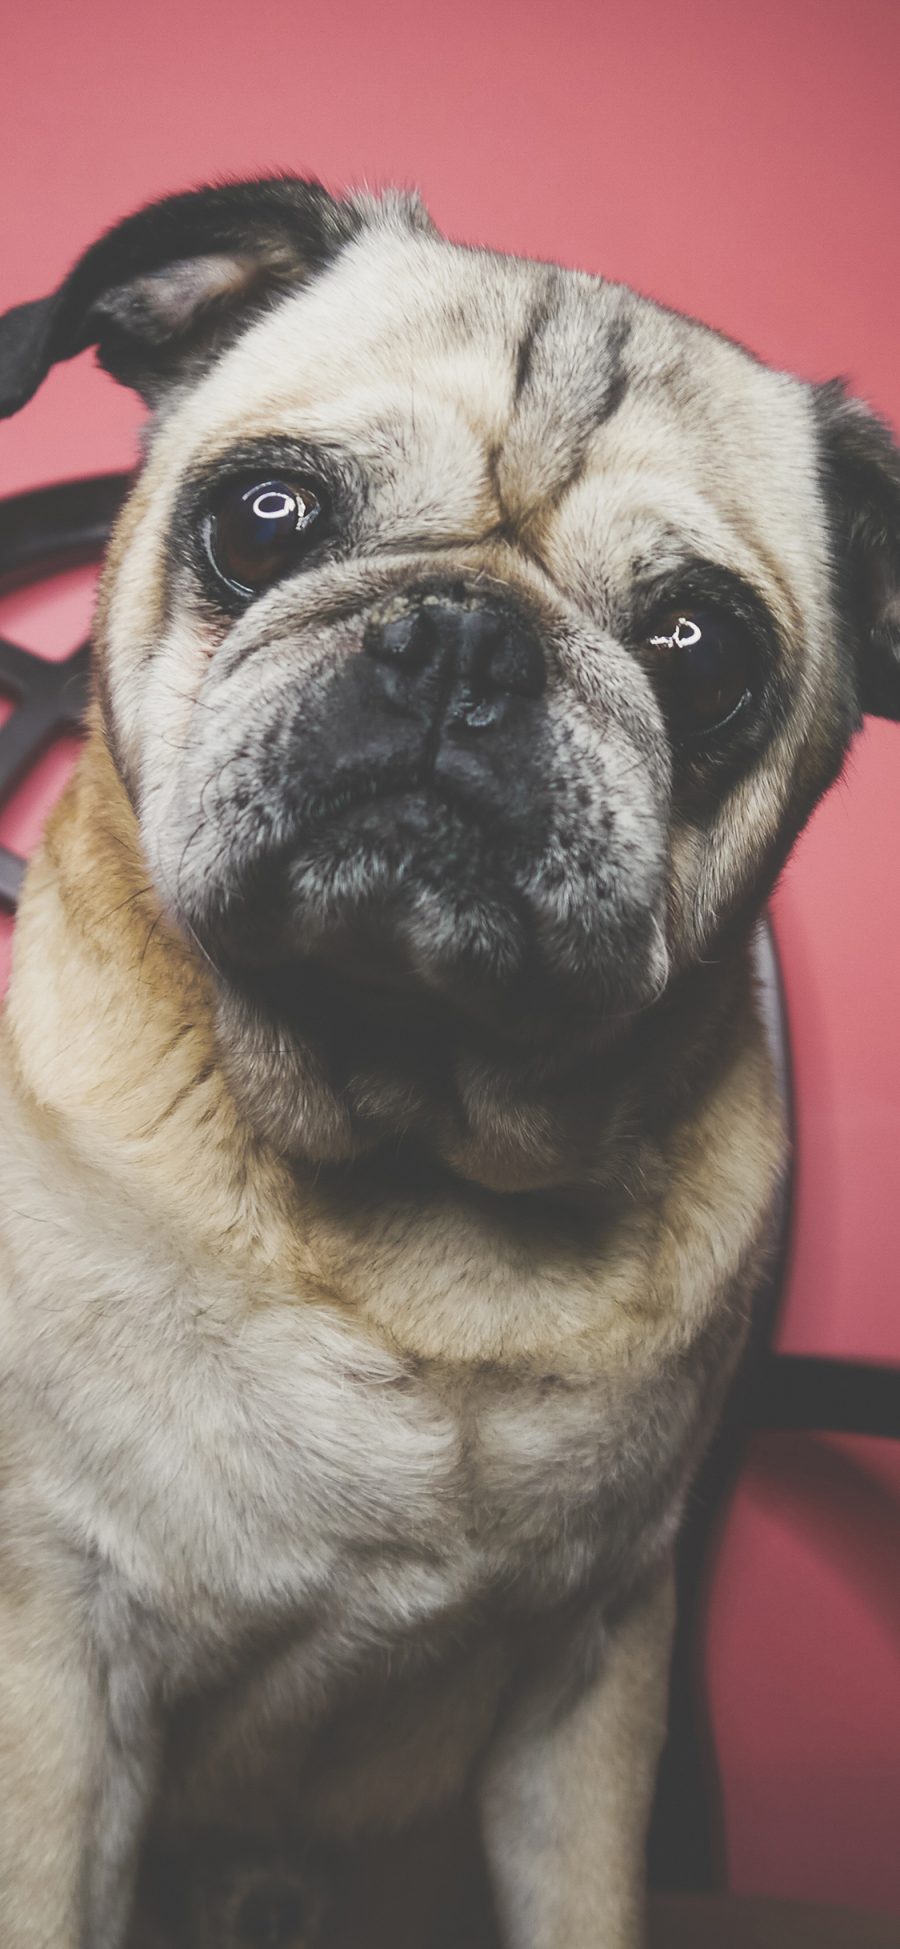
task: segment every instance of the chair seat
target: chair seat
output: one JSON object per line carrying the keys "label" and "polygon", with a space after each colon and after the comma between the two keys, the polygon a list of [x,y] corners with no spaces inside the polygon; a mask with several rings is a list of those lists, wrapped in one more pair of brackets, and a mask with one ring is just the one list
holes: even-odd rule
{"label": "chair seat", "polygon": [[776,1901],[722,1897],[671,1896],[652,1899],[647,1949],[900,1949],[900,1918]]}

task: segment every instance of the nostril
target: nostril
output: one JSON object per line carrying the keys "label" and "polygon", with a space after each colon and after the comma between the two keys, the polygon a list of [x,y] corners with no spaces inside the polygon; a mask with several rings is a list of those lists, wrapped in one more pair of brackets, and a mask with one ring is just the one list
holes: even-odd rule
{"label": "nostril", "polygon": [[535,697],[541,694],[545,683],[544,657],[539,643],[526,626],[513,619],[483,614],[472,618],[471,626],[465,633],[465,658],[472,685],[484,695],[516,695]]}
{"label": "nostril", "polygon": [[448,694],[456,687],[469,715],[478,702],[495,703],[504,696],[538,697],[544,689],[546,678],[544,655],[539,636],[526,617],[508,604],[453,601],[447,597],[428,594],[371,617],[362,640],[365,653],[388,670],[411,675],[440,670]]}
{"label": "nostril", "polygon": [[464,660],[471,673],[490,687],[502,682],[502,667],[507,635],[506,625],[500,618],[486,615],[473,617],[463,632]]}
{"label": "nostril", "polygon": [[364,634],[364,651],[379,661],[403,665],[411,669],[419,669],[430,657],[432,646],[432,632],[427,613],[421,610],[408,610],[388,619],[370,622]]}

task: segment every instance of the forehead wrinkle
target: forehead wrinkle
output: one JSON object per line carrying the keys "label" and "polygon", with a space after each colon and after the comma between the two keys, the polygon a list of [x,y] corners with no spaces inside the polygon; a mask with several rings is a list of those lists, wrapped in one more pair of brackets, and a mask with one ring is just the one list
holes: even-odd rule
{"label": "forehead wrinkle", "polygon": [[630,383],[622,356],[632,329],[626,307],[604,286],[575,274],[556,271],[546,276],[517,350],[510,411],[505,439],[494,455],[493,472],[506,521],[514,526],[533,529],[579,480],[588,461],[593,435],[618,411]]}
{"label": "forehead wrinkle", "polygon": [[699,555],[744,577],[755,587],[783,627],[784,619],[768,577],[760,572],[760,563],[727,519],[696,490],[684,486],[675,497],[669,479],[635,467],[622,476],[611,470],[598,470],[584,477],[548,518],[542,541],[542,555],[551,562],[553,575],[579,600],[591,607],[597,596],[612,588],[622,597],[633,581],[637,565],[645,559],[655,574],[677,574],[685,560]]}
{"label": "forehead wrinkle", "polygon": [[[565,555],[568,573],[584,577],[592,551],[623,555],[622,531],[640,524],[682,537],[682,545],[744,575],[771,609],[787,643],[792,646],[806,637],[821,577],[809,560],[810,541],[817,533],[815,507],[810,504],[808,449],[797,445],[796,401],[783,395],[773,429],[760,411],[759,392],[730,401],[720,386],[716,395],[692,402],[687,416],[666,396],[636,375],[615,419],[592,433],[584,469],[568,486],[558,505],[547,510],[542,540],[544,551]],[[753,413],[753,443],[748,455],[743,423],[749,405]],[[747,360],[751,387],[758,370]],[[736,423],[733,434],[728,420],[734,407]]]}
{"label": "forehead wrinkle", "polygon": [[513,381],[513,406],[518,405],[533,375],[537,346],[553,312],[556,281],[556,275],[552,267],[548,267],[542,279],[538,281],[536,295],[530,309],[516,349],[515,366]]}

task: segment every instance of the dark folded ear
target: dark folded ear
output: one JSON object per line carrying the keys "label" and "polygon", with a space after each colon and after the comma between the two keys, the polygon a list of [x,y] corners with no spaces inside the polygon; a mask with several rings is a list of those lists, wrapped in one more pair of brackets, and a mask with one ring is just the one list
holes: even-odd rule
{"label": "dark folded ear", "polygon": [[31,398],[54,363],[70,358],[89,345],[98,345],[100,362],[116,377],[138,389],[152,403],[187,368],[194,369],[224,344],[273,290],[288,289],[326,265],[361,227],[359,207],[337,201],[316,183],[281,177],[229,184],[176,195],[144,208],[109,231],[84,254],[55,295],[19,306],[0,317],[0,418],[14,414]]}
{"label": "dark folded ear", "polygon": [[818,387],[815,396],[821,431],[826,491],[830,507],[836,564],[845,612],[856,638],[861,710],[894,719],[900,718],[900,452],[887,425],[862,403],[848,396],[841,381]]}

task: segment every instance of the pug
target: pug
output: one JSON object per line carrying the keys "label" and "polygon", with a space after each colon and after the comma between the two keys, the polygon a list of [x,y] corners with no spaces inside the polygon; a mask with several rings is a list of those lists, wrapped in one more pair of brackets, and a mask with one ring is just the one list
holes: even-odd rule
{"label": "pug", "polygon": [[900,715],[900,458],[884,425],[838,383],[817,387],[769,369],[725,337],[600,278],[446,242],[411,195],[336,197],[287,176],[202,189],[148,206],[95,242],[53,296],[10,311],[0,323],[1,410],[22,408],[53,364],[88,347],[151,407],[142,463],[110,544],[98,598],[93,701],[84,752],[26,876],[0,1054],[0,1729],[0,1876],[3,1949],[115,1949],[147,1938],[138,1888],[148,1850],[256,1864],[227,1874],[219,1923],[203,1875],[193,1942],[326,1942],[329,1895],[302,1890],[309,1853],[389,1843],[463,1803],[475,1810],[503,1949],[635,1949],[642,1935],[645,1828],[665,1721],[674,1544],[688,1488],[739,1355],[767,1250],[786,1137],[754,976],[754,927],[790,845],[841,766],[864,710]]}

